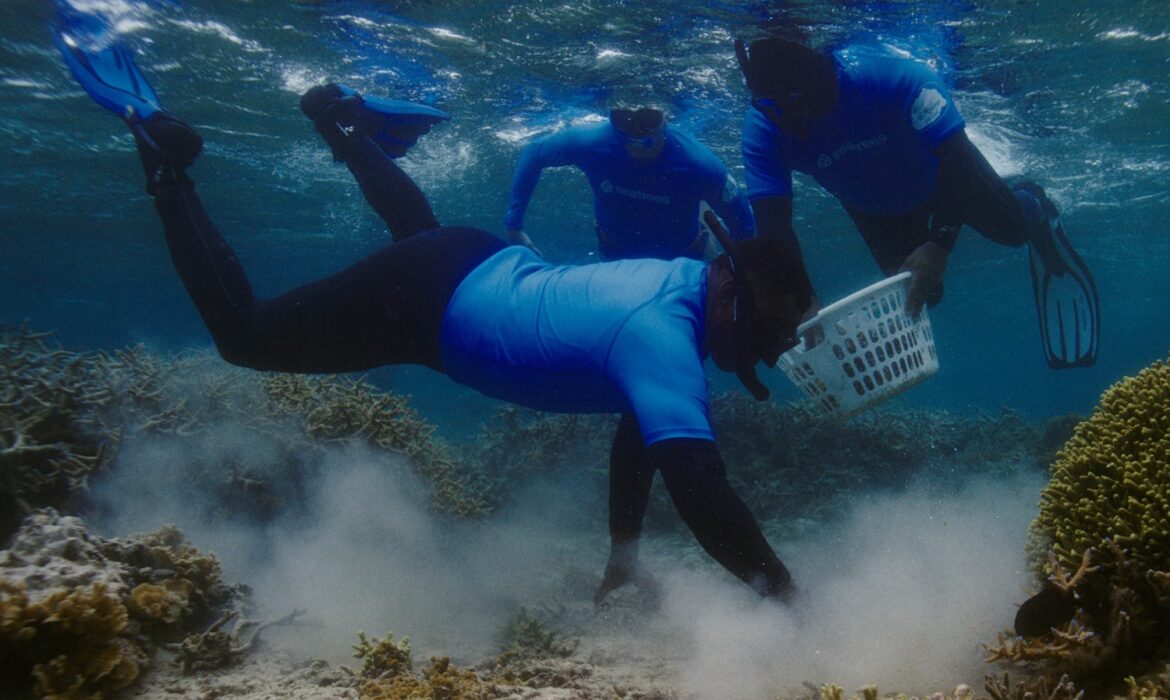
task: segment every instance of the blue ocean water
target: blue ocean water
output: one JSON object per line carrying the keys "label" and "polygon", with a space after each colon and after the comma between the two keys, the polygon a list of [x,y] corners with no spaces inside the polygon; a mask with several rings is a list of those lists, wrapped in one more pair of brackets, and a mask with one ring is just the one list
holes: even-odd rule
{"label": "blue ocean water", "polygon": [[[199,127],[208,147],[191,173],[213,216],[248,267],[258,293],[273,294],[341,267],[387,243],[387,234],[342,167],[335,165],[296,106],[302,90],[330,79],[372,93],[426,102],[450,111],[455,118],[426,136],[403,163],[428,194],[442,222],[499,230],[518,150],[534,136],[601,113],[615,100],[665,104],[674,122],[695,133],[740,174],[739,124],[747,99],[731,46],[731,39],[779,29],[806,34],[823,47],[860,40],[889,42],[932,63],[952,85],[972,138],[1004,175],[1026,175],[1044,184],[1063,212],[1067,233],[1092,268],[1101,291],[1104,336],[1094,368],[1053,372],[1043,362],[1024,249],[998,247],[967,231],[950,261],[944,302],[931,313],[943,369],[937,377],[894,400],[900,405],[997,412],[1003,406],[1036,416],[1089,411],[1107,385],[1170,353],[1170,5],[1163,0],[919,2],[792,2],[469,0],[457,3],[409,1],[71,0],[73,8],[105,21],[133,49],[167,107]],[[57,9],[52,0],[5,0],[0,9],[0,322],[52,331],[70,349],[108,349],[142,341],[163,350],[209,347],[210,341],[171,268],[130,138],[118,120],[94,106],[71,80],[50,41],[48,27]],[[808,180],[797,181],[797,224],[815,281],[823,299],[838,298],[880,278],[859,237],[838,205]],[[595,249],[590,194],[579,172],[546,172],[530,210],[526,230],[554,262],[587,262]],[[423,413],[449,433],[470,430],[495,404],[421,370],[403,368],[373,373],[377,382],[412,394]],[[778,400],[798,400],[797,391],[777,371],[766,377]],[[719,378],[716,386],[734,389],[735,379]]]}

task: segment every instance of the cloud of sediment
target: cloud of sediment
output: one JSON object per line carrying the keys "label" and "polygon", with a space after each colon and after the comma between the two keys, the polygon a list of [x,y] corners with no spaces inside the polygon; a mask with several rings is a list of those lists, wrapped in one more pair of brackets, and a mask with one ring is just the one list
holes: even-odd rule
{"label": "cloud of sediment", "polygon": [[[148,531],[174,521],[199,548],[214,551],[224,564],[226,580],[251,585],[266,617],[277,617],[297,608],[307,611],[298,626],[264,633],[311,656],[345,662],[358,629],[375,636],[410,637],[418,658],[440,653],[469,664],[498,653],[501,630],[520,605],[535,609],[556,596],[564,597],[567,578],[588,579],[571,603],[588,610],[588,593],[604,562],[604,518],[596,512],[587,523],[571,512],[581,492],[560,492],[546,485],[513,493],[519,503],[506,515],[455,523],[429,509],[429,493],[402,459],[357,448],[328,449],[319,468],[303,484],[305,507],[262,524],[210,519],[216,495],[194,492],[184,473],[189,463],[259,458],[269,447],[245,430],[222,426],[201,440],[140,440],[127,444],[96,495],[107,534]],[[840,684],[849,695],[871,683],[884,692],[924,693],[951,690],[958,681],[978,686],[985,671],[982,646],[1008,627],[1029,582],[1022,553],[1042,482],[1037,476],[976,480],[958,493],[941,493],[924,485],[899,494],[854,494],[841,501],[841,520],[797,539],[772,541],[803,591],[797,607],[787,610],[762,600],[707,559],[690,538],[652,539],[644,546],[647,562],[667,589],[663,609],[620,632],[637,656],[610,655],[616,662],[635,665],[655,656],[678,668],[674,681],[685,696],[762,698],[806,693],[803,682]],[[603,650],[619,644],[593,625],[586,646]]]}
{"label": "cloud of sediment", "polygon": [[926,693],[952,690],[959,681],[979,688],[986,669],[982,644],[994,642],[999,631],[1010,628],[1015,609],[1029,582],[1023,555],[1026,532],[1041,486],[1037,478],[990,479],[969,485],[963,492],[941,496],[923,489],[896,495],[859,496],[841,525],[799,541],[777,543],[803,592],[797,607],[785,609],[743,596],[732,582],[679,574],[671,579],[670,614],[682,627],[675,632],[689,647],[690,657],[683,680],[684,689],[701,697],[772,697],[804,690],[802,683],[841,685],[849,696],[869,684],[884,692]]}
{"label": "cloud of sediment", "polygon": [[434,653],[474,662],[498,652],[501,632],[520,606],[545,597],[557,580],[568,524],[564,518],[547,518],[557,499],[545,493],[543,503],[522,517],[494,517],[489,520],[456,521],[439,516],[429,507],[431,496],[403,458],[358,447],[327,449],[322,463],[300,486],[306,493],[303,507],[264,523],[215,518],[218,494],[201,492],[190,482],[190,463],[221,464],[227,455],[238,461],[269,447],[246,430],[220,427],[203,440],[154,438],[126,444],[115,468],[94,493],[98,525],[109,534],[151,531],[166,523],[176,523],[197,548],[214,552],[223,564],[225,580],[251,586],[262,617],[279,617],[295,609],[305,611],[300,624],[286,629],[272,628],[264,634],[310,656],[339,661],[348,660],[358,629],[372,636],[410,637],[418,659]]}

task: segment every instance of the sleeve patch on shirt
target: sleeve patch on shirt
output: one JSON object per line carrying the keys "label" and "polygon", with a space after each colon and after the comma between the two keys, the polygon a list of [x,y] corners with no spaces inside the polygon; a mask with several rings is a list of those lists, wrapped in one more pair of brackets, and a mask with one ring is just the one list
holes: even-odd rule
{"label": "sleeve patch on shirt", "polygon": [[912,105],[910,114],[912,127],[917,131],[922,131],[934,124],[941,117],[947,106],[947,99],[936,86],[928,84],[920,90]]}

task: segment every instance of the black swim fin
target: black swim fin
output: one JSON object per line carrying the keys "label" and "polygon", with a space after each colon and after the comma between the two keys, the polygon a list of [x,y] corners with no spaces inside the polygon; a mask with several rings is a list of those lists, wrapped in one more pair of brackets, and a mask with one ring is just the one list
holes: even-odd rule
{"label": "black swim fin", "polygon": [[1047,224],[1042,224],[1029,244],[1029,261],[1035,301],[1046,360],[1051,368],[1060,369],[1091,366],[1096,360],[1100,342],[1100,304],[1094,279],[1085,262],[1069,242],[1054,206],[1041,189],[1030,183],[1021,183],[1017,188],[1026,190],[1038,199],[1047,217]]}

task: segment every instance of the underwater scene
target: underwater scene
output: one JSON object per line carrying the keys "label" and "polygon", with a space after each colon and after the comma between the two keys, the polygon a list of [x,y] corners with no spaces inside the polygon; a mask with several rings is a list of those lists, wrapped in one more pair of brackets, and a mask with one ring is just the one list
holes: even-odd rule
{"label": "underwater scene", "polygon": [[[1042,700],[1170,698],[1170,38],[1170,3],[1160,0],[698,2],[341,0],[4,0],[0,11],[0,393],[0,698],[645,698]],[[89,42],[81,52],[124,46],[166,109],[199,131],[204,149],[186,173],[262,299],[326,277],[392,244],[390,231],[302,110],[305,91],[331,81],[437,115],[397,164],[424,191],[439,222],[504,235],[514,176],[526,145],[566,129],[606,123],[612,107],[651,106],[714,153],[740,187],[747,182],[741,142],[752,99],[733,44],[778,34],[828,52],[858,47],[926,64],[948,88],[971,141],[1002,178],[1038,182],[1059,212],[1086,300],[1096,353],[1079,367],[1053,368],[1043,340],[1071,334],[1037,293],[1038,255],[963,229],[945,265],[945,295],[928,311],[937,374],[851,416],[828,414],[778,368],[756,367],[771,398],[758,402],[733,373],[706,361],[707,417],[729,483],[793,578],[782,601],[717,562],[681,504],[704,501],[654,476],[630,584],[602,593],[611,569],[611,457],[627,427],[617,413],[551,413],[505,403],[415,363],[339,373],[247,369],[224,361],[176,269],[130,130],[76,80],[55,30],[66,24]],[[853,218],[814,178],[793,175],[793,225],[820,302],[839,300],[884,278]],[[522,229],[550,264],[581,265],[601,262],[593,190],[577,167],[548,167],[531,197]]]}

